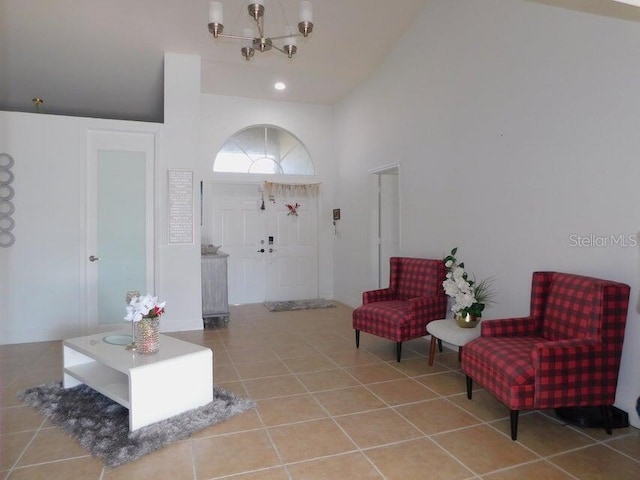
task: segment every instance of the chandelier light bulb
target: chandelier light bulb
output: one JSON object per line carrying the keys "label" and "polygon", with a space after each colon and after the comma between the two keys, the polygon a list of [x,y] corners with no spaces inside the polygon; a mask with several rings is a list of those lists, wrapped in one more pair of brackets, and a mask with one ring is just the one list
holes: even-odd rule
{"label": "chandelier light bulb", "polygon": [[297,45],[296,31],[295,30],[293,26],[289,25],[285,27],[285,35],[289,36],[285,40],[285,44],[288,45]]}
{"label": "chandelier light bulb", "polygon": [[245,60],[249,61],[254,55],[255,51],[253,47],[254,39],[255,35],[253,29],[249,28],[245,28],[243,31],[243,37],[249,37],[247,38],[243,38],[241,44],[241,52]]}
{"label": "chandelier light bulb", "polygon": [[312,5],[310,1],[300,1],[299,8],[299,16],[301,22],[313,22],[313,14]]}
{"label": "chandelier light bulb", "polygon": [[217,1],[211,1],[209,5],[209,23],[214,23],[223,24],[223,6],[221,2]]}
{"label": "chandelier light bulb", "polygon": [[284,44],[283,48],[288,57],[292,58],[297,51],[297,39],[295,33],[294,27],[288,25],[285,29],[285,33],[288,37],[284,39]]}
{"label": "chandelier light bulb", "polygon": [[218,38],[220,34],[222,34],[224,28],[223,23],[223,5],[218,1],[211,1],[209,5],[209,22],[208,26],[210,33],[215,37],[213,38]]}
{"label": "chandelier light bulb", "polygon": [[300,20],[298,26],[299,31],[303,34],[306,38],[313,28],[313,14],[312,5],[310,1],[305,0],[300,2],[299,7],[299,18]]}
{"label": "chandelier light bulb", "polygon": [[243,38],[241,43],[242,47],[252,47],[253,45],[253,40],[255,36],[253,29],[249,28],[245,28],[244,30],[243,28],[242,36],[247,38]]}
{"label": "chandelier light bulb", "polygon": [[264,0],[253,0],[248,6],[248,11],[249,15],[253,17],[257,23],[261,16],[263,18],[265,8],[264,7]]}

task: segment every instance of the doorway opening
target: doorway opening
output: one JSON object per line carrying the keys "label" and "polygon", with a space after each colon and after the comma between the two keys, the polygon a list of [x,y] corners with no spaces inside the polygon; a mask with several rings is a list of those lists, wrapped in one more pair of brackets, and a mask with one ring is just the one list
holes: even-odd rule
{"label": "doorway opening", "polygon": [[388,286],[389,279],[390,257],[397,256],[400,251],[400,205],[399,184],[400,166],[396,164],[371,171],[371,220],[372,230],[371,234],[372,242],[372,256],[371,260],[372,268],[372,277],[373,284],[380,288]]}

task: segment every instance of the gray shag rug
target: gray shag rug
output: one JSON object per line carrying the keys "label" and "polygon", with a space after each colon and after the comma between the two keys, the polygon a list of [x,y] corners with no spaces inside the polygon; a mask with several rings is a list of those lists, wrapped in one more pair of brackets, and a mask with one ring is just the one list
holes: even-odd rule
{"label": "gray shag rug", "polygon": [[296,310],[330,308],[336,308],[335,304],[328,300],[322,299],[309,299],[307,300],[277,301],[269,302],[264,302],[264,306],[270,311],[274,312]]}
{"label": "gray shag rug", "polygon": [[33,407],[54,424],[61,428],[75,439],[94,456],[102,459],[107,466],[115,467],[137,459],[174,441],[186,438],[195,432],[228,419],[235,415],[249,410],[255,407],[253,400],[240,397],[219,387],[214,385],[214,400],[206,405],[139,429],[129,433],[129,410],[85,385],[81,385],[65,390],[60,382],[53,382],[21,391],[17,397],[25,403]]}

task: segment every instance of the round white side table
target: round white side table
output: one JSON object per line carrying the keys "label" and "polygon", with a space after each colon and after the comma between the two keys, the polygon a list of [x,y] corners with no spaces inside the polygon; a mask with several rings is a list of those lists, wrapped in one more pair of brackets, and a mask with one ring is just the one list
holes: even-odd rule
{"label": "round white side table", "polygon": [[429,358],[430,367],[433,363],[436,345],[436,341],[443,341],[453,345],[458,346],[458,359],[460,362],[462,347],[468,342],[480,336],[481,329],[479,327],[480,323],[474,328],[463,328],[459,327],[454,319],[445,319],[441,320],[435,320],[428,323],[426,327],[427,333],[431,335]]}

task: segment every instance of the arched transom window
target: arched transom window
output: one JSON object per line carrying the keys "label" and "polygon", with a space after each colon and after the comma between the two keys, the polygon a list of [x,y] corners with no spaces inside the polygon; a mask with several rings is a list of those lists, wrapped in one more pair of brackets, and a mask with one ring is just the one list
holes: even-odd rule
{"label": "arched transom window", "polygon": [[305,175],[314,175],[315,171],[313,163],[305,146],[291,133],[281,128],[274,126],[259,125],[249,127],[238,132],[228,138],[216,156],[213,167],[214,172],[265,174]]}

